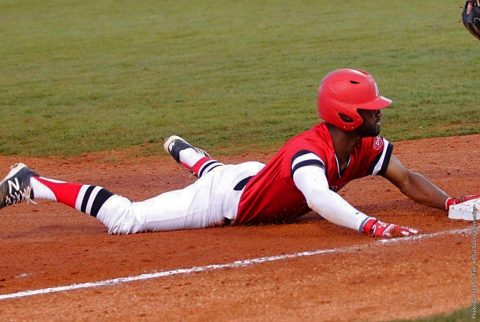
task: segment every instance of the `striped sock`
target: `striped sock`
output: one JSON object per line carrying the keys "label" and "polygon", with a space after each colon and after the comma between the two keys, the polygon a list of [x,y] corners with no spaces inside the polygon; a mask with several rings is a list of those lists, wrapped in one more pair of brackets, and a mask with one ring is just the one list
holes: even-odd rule
{"label": "striped sock", "polygon": [[201,159],[192,167],[192,172],[199,178],[201,177],[215,168],[224,165],[224,164],[210,158],[205,157]]}
{"label": "striped sock", "polygon": [[200,178],[203,175],[209,172],[213,169],[224,164],[205,155],[199,152],[192,148],[187,148],[180,151],[179,154],[179,163],[185,168],[191,172],[196,176]]}
{"label": "striped sock", "polygon": [[95,217],[102,206],[113,194],[104,188],[97,186],[71,183],[50,179],[43,177],[32,177],[31,184],[35,199],[45,199],[59,202]]}

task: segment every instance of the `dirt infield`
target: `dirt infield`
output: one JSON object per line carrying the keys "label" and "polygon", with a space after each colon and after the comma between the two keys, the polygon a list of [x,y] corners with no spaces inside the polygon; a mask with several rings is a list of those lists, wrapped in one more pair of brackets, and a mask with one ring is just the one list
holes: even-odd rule
{"label": "dirt infield", "polygon": [[[466,233],[452,233],[396,243],[384,244],[362,234],[335,226],[311,214],[292,224],[217,228],[120,236],[107,235],[105,227],[95,219],[59,204],[41,201],[38,205],[22,204],[2,210],[0,216],[0,295],[151,273],[217,264],[262,257],[326,249],[332,252],[310,256],[283,259],[242,267],[226,268],[187,274],[181,274],[127,283],[0,300],[0,320],[23,321],[117,320],[186,321],[300,321],[385,320],[426,316],[468,306],[471,300],[471,239],[469,223],[449,220],[444,212],[414,204],[383,178],[368,177],[350,184],[340,192],[349,201],[363,211],[381,219],[418,228],[424,234],[465,228]],[[168,157],[142,157],[140,147],[129,151],[114,151],[71,158],[26,158],[0,157],[0,168],[6,173],[9,165],[21,159],[41,174],[58,179],[101,185],[116,193],[138,200],[154,196],[161,192],[182,187],[194,180]],[[398,142],[393,151],[404,164],[426,175],[441,187],[455,195],[479,192],[480,154],[480,135]],[[266,161],[271,153],[222,158],[231,163],[252,160]]]}

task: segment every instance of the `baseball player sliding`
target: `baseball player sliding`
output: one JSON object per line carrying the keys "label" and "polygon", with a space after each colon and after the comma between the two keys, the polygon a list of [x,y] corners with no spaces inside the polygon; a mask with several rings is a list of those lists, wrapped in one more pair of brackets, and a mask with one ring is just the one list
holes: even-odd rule
{"label": "baseball player sliding", "polygon": [[472,196],[462,199],[452,198],[425,177],[408,169],[394,156],[392,144],[380,136],[381,110],[391,105],[391,100],[379,95],[377,85],[373,77],[365,71],[350,69],[339,69],[328,74],[321,82],[318,93],[318,114],[324,121],[290,139],[273,157],[267,164],[248,162],[235,165],[226,165],[212,158],[204,151],[193,146],[178,136],[168,138],[164,146],[166,151],[179,163],[199,178],[194,183],[183,189],[167,192],[140,202],[134,202],[98,186],[65,182],[41,176],[22,163],[16,164],[0,184],[0,208],[26,200],[46,199],[62,203],[95,217],[103,223],[111,234],[124,234],[154,231],[161,231],[271,222],[295,218],[313,210],[332,223],[362,232],[372,236],[391,237],[409,236],[417,233],[416,229],[385,223],[354,208],[336,192],[352,180],[370,175],[381,175],[398,187],[404,194],[418,203],[447,210],[452,205],[478,196]]}

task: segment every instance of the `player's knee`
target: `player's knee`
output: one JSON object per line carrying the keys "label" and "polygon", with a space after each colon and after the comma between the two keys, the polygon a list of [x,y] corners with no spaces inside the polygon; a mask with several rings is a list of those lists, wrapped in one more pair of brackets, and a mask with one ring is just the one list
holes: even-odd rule
{"label": "player's knee", "polygon": [[146,231],[145,226],[145,221],[142,215],[135,212],[133,207],[130,205],[129,207],[124,209],[117,223],[111,227],[109,227],[109,234],[131,234],[138,233]]}
{"label": "player's knee", "polygon": [[98,214],[97,217],[108,229],[108,234],[131,234],[141,232],[143,232],[144,223],[135,212],[132,206],[132,202],[128,199],[120,196],[114,196],[103,205]]}
{"label": "player's knee", "polygon": [[116,215],[118,215],[117,220],[115,220],[112,224],[108,226],[108,233],[111,234],[121,234],[119,235],[136,233],[139,231],[134,228],[136,227],[135,222],[131,219],[132,215],[130,210],[126,209],[119,214]]}

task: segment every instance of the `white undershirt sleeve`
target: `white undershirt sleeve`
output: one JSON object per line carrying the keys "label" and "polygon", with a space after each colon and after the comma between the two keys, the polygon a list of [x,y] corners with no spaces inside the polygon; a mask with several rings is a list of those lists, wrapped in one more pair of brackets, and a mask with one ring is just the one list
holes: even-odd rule
{"label": "white undershirt sleeve", "polygon": [[339,195],[329,189],[328,182],[323,168],[318,166],[308,165],[296,169],[293,175],[293,179],[296,186],[303,194],[309,207],[327,220],[335,224],[345,227],[361,231],[364,223],[369,216],[359,211],[353,207]]}

